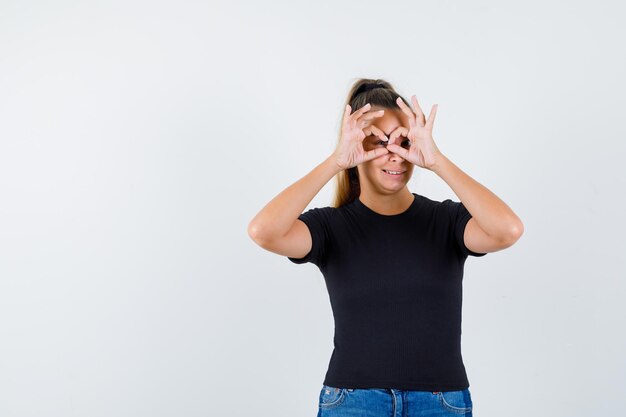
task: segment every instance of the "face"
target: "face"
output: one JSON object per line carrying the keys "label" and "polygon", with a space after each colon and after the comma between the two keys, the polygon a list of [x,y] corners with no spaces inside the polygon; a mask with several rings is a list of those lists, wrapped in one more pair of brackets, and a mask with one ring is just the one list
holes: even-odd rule
{"label": "face", "polygon": [[[371,192],[379,194],[393,194],[403,189],[411,178],[414,165],[393,152],[389,152],[381,156],[360,164],[357,167],[362,191]],[[409,125],[408,117],[400,110],[383,108],[372,106],[372,111],[383,109],[385,112],[382,117],[375,118],[371,124],[380,129],[388,139],[393,131],[402,126],[408,129]],[[366,151],[387,146],[386,142],[379,137],[372,134],[363,140],[363,148]],[[395,142],[406,149],[409,147],[407,137],[399,136]],[[400,171],[403,174],[397,175],[386,173],[385,170]]]}

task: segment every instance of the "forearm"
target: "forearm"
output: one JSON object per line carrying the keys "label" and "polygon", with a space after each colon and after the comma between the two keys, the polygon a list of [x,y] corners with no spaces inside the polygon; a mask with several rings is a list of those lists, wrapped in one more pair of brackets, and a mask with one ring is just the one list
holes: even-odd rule
{"label": "forearm", "polygon": [[484,232],[491,236],[502,240],[517,239],[523,231],[523,223],[515,213],[498,197],[488,189],[465,173],[451,161],[442,154],[432,171],[434,172],[447,183],[470,213]]}
{"label": "forearm", "polygon": [[250,222],[248,228],[248,234],[256,241],[266,241],[276,237],[282,237],[289,231],[299,216],[328,181],[341,171],[335,160],[334,155],[331,155],[302,178],[285,189],[264,206]]}

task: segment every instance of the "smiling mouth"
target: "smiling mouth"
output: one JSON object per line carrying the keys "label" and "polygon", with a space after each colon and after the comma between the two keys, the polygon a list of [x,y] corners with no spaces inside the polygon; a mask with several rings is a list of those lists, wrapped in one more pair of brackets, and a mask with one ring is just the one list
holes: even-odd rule
{"label": "smiling mouth", "polygon": [[383,170],[385,169],[381,170],[386,173],[386,174],[391,176],[398,177],[402,176],[406,171],[397,171]]}

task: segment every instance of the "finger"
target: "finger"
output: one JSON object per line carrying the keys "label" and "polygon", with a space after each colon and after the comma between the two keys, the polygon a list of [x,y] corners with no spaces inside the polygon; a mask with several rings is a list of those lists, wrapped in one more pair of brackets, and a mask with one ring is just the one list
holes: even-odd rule
{"label": "finger", "polygon": [[362,114],[369,110],[371,106],[370,103],[368,103],[350,115],[350,117],[354,120],[358,119]]}
{"label": "finger", "polygon": [[384,114],[384,110],[377,110],[379,111],[372,112],[368,112],[363,115],[359,118],[359,121],[369,121],[372,119],[382,117]]}
{"label": "finger", "polygon": [[370,131],[380,138],[385,141],[388,141],[388,137],[384,134],[384,132],[374,125],[371,125],[369,129],[370,129]]}
{"label": "finger", "polygon": [[427,125],[430,127],[432,127],[434,123],[436,115],[437,114],[438,104],[434,104],[432,107],[428,120],[426,124]]}
{"label": "finger", "polygon": [[404,159],[408,160],[409,151],[400,146],[396,144],[388,144],[386,148],[387,149],[394,153],[399,155]]}
{"label": "finger", "polygon": [[415,123],[415,118],[416,116],[414,112],[409,108],[401,97],[396,98],[396,102],[404,114],[408,116],[409,120],[410,127],[413,127]]}
{"label": "finger", "polygon": [[422,127],[426,123],[424,114],[421,108],[418,103],[417,99],[415,95],[413,95],[412,98],[412,102],[415,109],[417,115],[419,121],[420,119]]}
{"label": "finger", "polygon": [[364,162],[371,160],[388,153],[389,151],[384,146],[383,148],[379,148],[365,152],[365,157]]}
{"label": "finger", "polygon": [[377,117],[382,117],[380,116],[384,115],[384,110],[382,109],[374,111],[369,111],[358,118],[363,119],[367,120],[370,119]]}
{"label": "finger", "polygon": [[391,133],[388,144],[394,144],[396,143],[396,139],[400,137],[400,136],[407,137],[408,133],[408,129],[402,126],[400,126],[395,130]]}
{"label": "finger", "polygon": [[386,141],[388,140],[384,133],[374,125],[370,125],[362,130],[365,133],[366,137],[373,136],[377,136]]}

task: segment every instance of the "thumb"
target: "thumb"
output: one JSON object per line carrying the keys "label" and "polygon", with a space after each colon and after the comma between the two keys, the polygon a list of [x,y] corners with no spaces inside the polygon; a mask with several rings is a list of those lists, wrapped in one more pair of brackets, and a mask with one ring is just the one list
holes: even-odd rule
{"label": "thumb", "polygon": [[406,149],[396,144],[387,144],[387,149],[399,155],[405,159],[407,159],[409,151]]}
{"label": "thumb", "polygon": [[371,150],[366,152],[364,162],[374,159],[385,154],[389,153],[389,151],[385,148],[379,148],[377,149]]}

